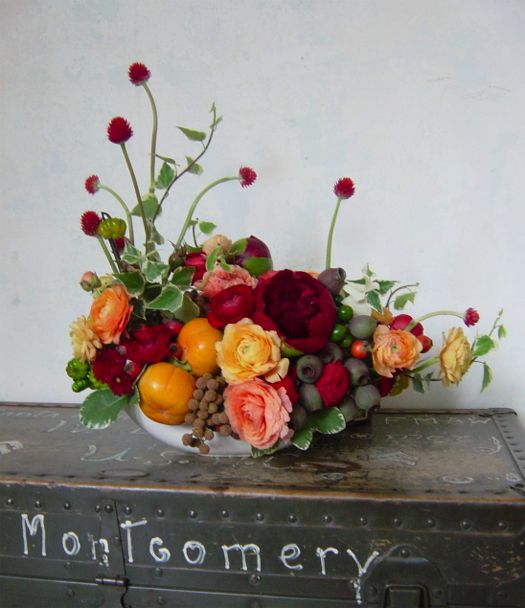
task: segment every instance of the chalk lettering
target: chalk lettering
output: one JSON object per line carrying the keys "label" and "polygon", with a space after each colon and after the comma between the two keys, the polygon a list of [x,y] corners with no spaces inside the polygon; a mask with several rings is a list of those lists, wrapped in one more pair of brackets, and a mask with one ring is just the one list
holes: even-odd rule
{"label": "chalk lettering", "polygon": [[300,564],[289,564],[288,561],[298,559],[301,555],[301,550],[297,544],[288,544],[283,546],[279,558],[285,567],[291,570],[302,570],[303,566]]}
{"label": "chalk lettering", "polygon": [[358,604],[362,604],[361,585],[361,580],[363,576],[367,573],[369,567],[374,560],[379,556],[379,552],[375,551],[370,555],[364,565],[362,566],[355,553],[351,549],[347,549],[347,553],[352,559],[355,563],[358,569],[358,576],[351,581],[353,585],[356,593],[356,600]]}
{"label": "chalk lettering", "polygon": [[[186,541],[183,547],[183,554],[185,559],[189,564],[194,565],[203,565],[206,554],[205,546],[201,543],[197,541]],[[189,555],[189,551],[196,551],[197,555],[193,557]]]}
{"label": "chalk lettering", "polygon": [[94,445],[90,444],[88,447],[88,451],[80,458],[81,461],[96,462],[101,462],[114,460],[118,462],[127,462],[130,460],[123,457],[129,452],[131,448],[126,449],[113,455],[104,457],[96,458],[92,458],[96,453],[98,448]]}
{"label": "chalk lettering", "polygon": [[109,544],[106,538],[102,538],[96,539],[92,534],[88,534],[88,539],[91,544],[92,556],[92,561],[97,561],[97,545],[102,549],[102,553],[98,564],[109,567]]}
{"label": "chalk lettering", "polygon": [[225,563],[225,569],[230,571],[229,551],[235,550],[236,551],[241,551],[242,557],[242,570],[247,571],[247,564],[246,555],[255,555],[257,562],[256,571],[261,572],[261,562],[260,549],[258,545],[251,543],[244,545],[236,544],[228,546],[226,545],[222,545]]}
{"label": "chalk lettering", "polygon": [[31,537],[36,536],[40,526],[41,534],[41,555],[46,557],[46,533],[45,528],[44,515],[42,514],[35,515],[30,522],[27,514],[23,514],[21,514],[22,520],[22,526],[24,549],[24,555],[28,555],[29,551],[28,546],[27,532],[28,530]]}
{"label": "chalk lettering", "polygon": [[[62,546],[65,553],[69,556],[75,556],[80,552],[81,546],[79,538],[77,534],[71,531],[63,534],[62,539]],[[68,541],[72,541],[72,547],[68,547]]]}
{"label": "chalk lettering", "polygon": [[[167,562],[171,558],[171,554],[168,548],[162,546],[164,541],[158,537],[154,537],[150,540],[149,549],[150,554],[156,562]],[[156,547],[158,547],[158,551],[154,551]]]}
{"label": "chalk lettering", "polygon": [[332,553],[338,556],[339,552],[336,548],[330,547],[323,549],[319,547],[316,550],[316,554],[319,558],[321,563],[321,573],[324,577],[326,574],[326,564],[325,562],[327,554]]}
{"label": "chalk lettering", "polygon": [[131,531],[132,528],[145,525],[147,524],[147,519],[143,519],[134,523],[129,520],[127,520],[119,526],[126,531],[128,558],[129,563],[134,563],[133,554],[133,549]]}

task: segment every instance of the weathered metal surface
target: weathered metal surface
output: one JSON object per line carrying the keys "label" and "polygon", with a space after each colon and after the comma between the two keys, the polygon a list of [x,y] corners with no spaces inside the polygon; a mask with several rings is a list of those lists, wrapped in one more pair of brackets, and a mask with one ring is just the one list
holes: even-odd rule
{"label": "weathered metal surface", "polygon": [[[0,406],[0,598],[8,598],[7,608],[32,600],[32,605],[96,606],[123,605],[138,608],[161,605],[266,608],[365,606],[372,608],[465,606],[521,608],[525,607],[525,444],[517,416],[508,410],[478,410],[446,412],[382,411],[369,422],[334,437],[326,437],[305,455],[286,451],[261,460],[188,456],[155,442],[125,419],[106,431],[88,431],[79,425],[76,408],[9,405]],[[72,582],[81,587],[68,601],[37,604],[38,597],[63,597]],[[37,595],[23,581],[36,576],[41,588],[48,580],[50,589]]]}

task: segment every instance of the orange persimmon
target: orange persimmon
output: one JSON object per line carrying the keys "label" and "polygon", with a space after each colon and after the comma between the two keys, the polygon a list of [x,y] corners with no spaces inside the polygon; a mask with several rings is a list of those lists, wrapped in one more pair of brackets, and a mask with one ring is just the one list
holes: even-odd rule
{"label": "orange persimmon", "polygon": [[186,323],[181,330],[178,337],[178,344],[181,350],[181,360],[188,363],[191,366],[192,372],[195,376],[201,376],[207,373],[217,373],[218,369],[215,345],[218,341],[222,340],[222,332],[211,326],[206,318],[201,317],[193,319]]}

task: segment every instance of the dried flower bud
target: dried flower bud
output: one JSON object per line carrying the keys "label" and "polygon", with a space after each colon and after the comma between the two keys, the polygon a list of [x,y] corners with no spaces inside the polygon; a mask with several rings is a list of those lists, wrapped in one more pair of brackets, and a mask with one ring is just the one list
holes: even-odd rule
{"label": "dried flower bud", "polygon": [[80,284],[83,290],[90,292],[97,288],[101,286],[101,282],[100,279],[96,273],[91,271],[86,271],[82,276],[80,280]]}

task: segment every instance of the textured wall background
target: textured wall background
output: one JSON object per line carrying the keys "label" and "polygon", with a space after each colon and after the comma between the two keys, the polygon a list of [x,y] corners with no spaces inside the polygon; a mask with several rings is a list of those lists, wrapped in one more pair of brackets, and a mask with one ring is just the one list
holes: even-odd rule
{"label": "textured wall background", "polygon": [[[490,358],[496,381],[480,396],[481,368],[473,371],[459,389],[444,391],[439,386],[424,398],[407,393],[392,403],[444,406],[508,406],[525,412],[522,398],[524,285],[523,196],[525,77],[525,3],[511,0],[365,0],[221,0],[77,1],[3,0],[0,29],[1,211],[0,234],[2,249],[0,276],[1,400],[76,401],[62,368],[70,356],[68,324],[89,309],[89,297],[76,286],[81,273],[89,269],[105,272],[106,265],[96,243],[79,232],[79,216],[86,208],[117,213],[118,207],[105,192],[91,198],[83,189],[83,180],[93,172],[132,201],[132,191],[119,150],[105,139],[105,127],[111,116],[125,115],[136,132],[128,147],[143,185],[147,179],[150,114],[145,93],[127,82],[127,66],[136,59],[149,65],[160,114],[159,152],[180,158],[195,150],[176,129],[176,124],[201,129],[209,124],[208,110],[214,99],[224,120],[204,162],[205,173],[200,179],[191,175],[174,195],[159,225],[164,235],[175,237],[185,208],[206,181],[234,172],[243,163],[257,168],[259,182],[248,191],[230,183],[204,200],[199,214],[235,238],[254,232],[270,244],[277,267],[320,268],[334,199],[331,189],[338,176],[351,175],[357,184],[357,195],[344,206],[337,229],[334,261],[356,276],[367,261],[381,277],[422,282],[414,311],[477,306],[482,316],[480,330],[487,330],[501,305],[510,336]],[[429,320],[427,330],[438,341],[450,320]]]}

